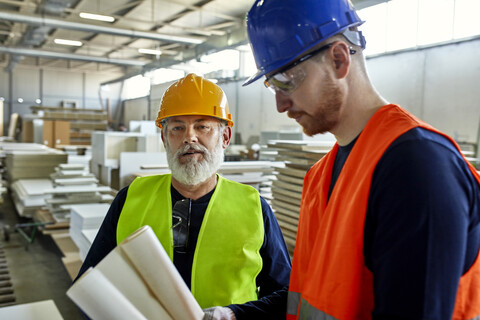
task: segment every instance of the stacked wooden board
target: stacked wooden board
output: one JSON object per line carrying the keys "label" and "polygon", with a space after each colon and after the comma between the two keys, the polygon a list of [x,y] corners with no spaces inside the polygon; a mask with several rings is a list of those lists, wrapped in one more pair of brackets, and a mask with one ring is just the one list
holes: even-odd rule
{"label": "stacked wooden board", "polygon": [[64,152],[38,144],[18,143],[1,143],[0,146],[4,160],[4,165],[6,173],[5,175],[8,182],[11,183],[19,179],[44,178],[49,178],[50,174],[55,171],[55,167],[62,163],[68,163],[68,155]]}
{"label": "stacked wooden board", "polygon": [[70,143],[74,145],[91,145],[91,134],[96,130],[101,130],[106,131],[108,126],[107,121],[108,116],[106,111],[102,109],[84,108],[52,107],[44,106],[31,106],[32,111],[37,117],[39,119],[56,121],[61,120],[70,122]]}
{"label": "stacked wooden board", "polygon": [[275,168],[274,175],[271,184],[271,205],[282,231],[290,253],[292,255],[295,245],[299,213],[304,176],[313,164],[323,157],[332,147],[334,143],[329,141],[269,141],[268,148],[277,150],[275,160],[284,164]]}

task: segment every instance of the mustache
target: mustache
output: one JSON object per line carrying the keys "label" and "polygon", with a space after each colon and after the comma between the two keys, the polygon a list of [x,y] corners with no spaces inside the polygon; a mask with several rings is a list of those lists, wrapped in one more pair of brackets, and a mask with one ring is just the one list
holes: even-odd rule
{"label": "mustache", "polygon": [[304,112],[298,111],[287,111],[287,116],[290,118],[295,118],[299,116],[304,114]]}
{"label": "mustache", "polygon": [[176,156],[180,156],[186,153],[191,150],[199,151],[204,153],[208,153],[208,149],[205,147],[199,144],[195,143],[191,143],[187,144],[183,147],[178,149],[176,153]]}

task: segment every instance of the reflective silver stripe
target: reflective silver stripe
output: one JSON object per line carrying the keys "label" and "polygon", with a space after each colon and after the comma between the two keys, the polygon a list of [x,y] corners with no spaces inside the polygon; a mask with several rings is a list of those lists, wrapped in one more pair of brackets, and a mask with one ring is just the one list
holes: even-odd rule
{"label": "reflective silver stripe", "polygon": [[[322,311],[317,309],[309,304],[306,300],[302,298],[301,300],[300,313],[298,316],[298,320],[338,320]],[[287,314],[292,315],[297,315],[298,305],[302,294],[294,292],[289,291],[288,293]],[[480,315],[475,317],[467,320],[480,320]]]}
{"label": "reflective silver stripe", "polygon": [[300,312],[298,318],[300,320],[338,320],[332,316],[329,315],[324,312],[317,309],[309,304],[306,300],[302,298],[300,309]]}
{"label": "reflective silver stripe", "polygon": [[296,292],[289,291],[288,293],[287,310],[287,314],[292,315],[297,315],[297,311],[298,309],[301,296],[301,294]]}

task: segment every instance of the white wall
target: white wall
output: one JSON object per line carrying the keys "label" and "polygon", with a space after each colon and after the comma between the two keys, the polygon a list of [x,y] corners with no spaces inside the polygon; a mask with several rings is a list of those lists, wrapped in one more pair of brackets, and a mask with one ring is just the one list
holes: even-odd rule
{"label": "white wall", "polygon": [[[11,73],[0,68],[0,97],[5,97],[5,119],[7,122],[10,117],[9,111],[23,115],[31,113],[30,105],[39,105],[34,101],[37,99],[42,99],[41,105],[57,107],[60,106],[62,101],[75,101],[77,108],[81,108],[98,109],[102,108],[102,102],[106,109],[108,95],[101,103],[99,96],[100,83],[122,76],[117,73],[108,74],[104,73],[73,71],[54,69],[43,69],[32,67],[28,67],[17,65]],[[111,105],[116,106],[118,102],[111,99]],[[113,94],[114,99],[119,99],[118,94]],[[18,98],[23,98],[23,103],[18,103]],[[12,86],[10,88],[10,76]],[[12,97],[9,96],[12,91]]]}
{"label": "white wall", "polygon": [[141,97],[141,98],[126,100],[123,103],[123,113],[122,122],[127,126],[129,126],[129,122],[133,120],[150,120],[151,116],[149,113],[149,101],[148,97]]}
{"label": "white wall", "polygon": [[165,92],[175,81],[171,81],[169,82],[151,86],[149,101],[150,113],[150,119],[148,120],[156,120],[158,113],[162,97]]}
{"label": "white wall", "polygon": [[480,49],[480,39],[476,40],[426,49],[389,55],[368,59],[367,64],[370,76],[377,89],[387,100],[401,105],[422,119],[459,141],[476,142],[480,121],[480,60],[478,56]]}

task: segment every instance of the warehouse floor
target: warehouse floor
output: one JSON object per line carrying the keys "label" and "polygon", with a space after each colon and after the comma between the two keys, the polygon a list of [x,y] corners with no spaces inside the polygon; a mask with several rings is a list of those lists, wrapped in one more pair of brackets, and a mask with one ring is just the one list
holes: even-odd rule
{"label": "warehouse floor", "polygon": [[[32,244],[18,232],[13,232],[14,226],[19,223],[32,222],[18,216],[9,194],[3,194],[4,200],[0,207],[0,307],[22,304],[46,300],[53,300],[64,319],[75,320],[84,318],[75,305],[65,294],[71,283],[71,279],[61,259],[62,253],[50,236],[37,232]],[[5,226],[13,231],[7,232],[3,230]],[[25,230],[30,236],[30,230]]]}

